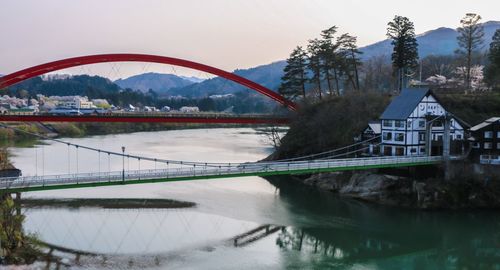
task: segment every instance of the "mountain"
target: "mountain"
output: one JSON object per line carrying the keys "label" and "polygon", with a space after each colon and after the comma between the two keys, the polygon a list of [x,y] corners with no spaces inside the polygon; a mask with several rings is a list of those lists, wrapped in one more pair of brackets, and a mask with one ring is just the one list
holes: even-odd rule
{"label": "mountain", "polygon": [[[451,55],[458,48],[457,41],[458,30],[442,27],[437,29],[426,32],[417,36],[417,40],[419,44],[419,54],[421,58],[432,54],[437,55]],[[169,95],[204,96],[212,94],[227,94],[241,91],[247,88],[221,78],[213,78],[200,83],[192,84],[187,86],[170,89],[167,93]],[[246,78],[263,85],[273,90],[277,90],[283,75],[283,69],[286,65],[286,61],[278,61],[268,65],[264,65],[253,68],[240,70],[236,70],[235,73]],[[360,49],[363,53],[363,59],[368,59],[374,56],[386,55],[389,58],[392,52],[391,40],[384,40],[361,48]],[[487,49],[495,31],[500,28],[500,21],[490,21],[483,24],[485,35],[485,44],[484,49]]]}
{"label": "mountain", "polygon": [[93,98],[99,98],[97,94],[106,94],[117,93],[121,90],[118,86],[108,79],[100,76],[78,75],[65,77],[64,79],[56,79],[46,80],[41,77],[37,77],[26,80],[14,85],[10,86],[9,89],[13,93],[23,90],[27,90],[31,95],[42,94],[48,96],[52,96],[83,95],[81,96],[87,95],[91,96],[94,95]]}
{"label": "mountain", "polygon": [[[239,92],[248,88],[222,78],[217,77],[206,80],[200,83],[188,85],[188,86],[171,89],[166,93],[169,95],[179,95],[196,97],[199,96],[205,96],[215,94],[227,94]],[[280,84],[286,62],[284,61],[280,61],[265,65],[264,65],[248,69],[235,70],[234,73],[245,78],[253,81],[271,89],[276,90]]]}
{"label": "mountain", "polygon": [[200,82],[201,79],[194,77],[183,77],[170,74],[151,73],[153,72],[133,76],[125,79],[121,79],[114,81],[117,85],[124,89],[129,88],[135,90],[139,90],[143,92],[147,92],[150,88],[151,89],[158,93],[164,93],[173,88],[177,88],[187,86],[196,83]]}
{"label": "mountain", "polygon": [[199,83],[205,80],[205,79],[200,78],[192,76],[188,77],[189,76],[179,76],[180,78],[190,81],[194,83]]}
{"label": "mountain", "polygon": [[[448,55],[453,54],[456,49],[458,49],[457,38],[458,34],[457,30],[449,28],[444,27],[426,32],[417,36],[417,41],[419,45],[419,53],[420,59],[429,55]],[[374,56],[387,55],[385,56],[390,57],[392,50],[391,40],[384,40],[359,49],[363,52],[363,59],[368,59]],[[500,28],[500,21],[490,21],[483,24],[485,35],[485,44],[484,49],[488,49],[489,45],[492,41],[492,37],[495,31]]]}

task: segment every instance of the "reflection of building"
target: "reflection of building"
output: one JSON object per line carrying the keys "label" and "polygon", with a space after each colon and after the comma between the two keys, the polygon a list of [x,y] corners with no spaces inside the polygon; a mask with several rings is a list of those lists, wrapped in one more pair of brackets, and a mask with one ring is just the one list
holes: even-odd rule
{"label": "reflection of building", "polygon": [[472,153],[475,158],[479,157],[481,163],[486,164],[495,164],[500,165],[500,117],[493,117],[475,126],[470,129],[472,138]]}
{"label": "reflection of building", "polygon": [[[427,127],[430,127],[430,140],[432,147],[432,154],[441,154],[443,145],[444,123],[443,116],[448,114],[429,89],[404,89],[399,96],[394,99],[386,109],[380,118],[381,122],[382,143],[381,152],[385,155],[426,155],[426,139]],[[450,123],[450,140],[463,142],[464,138],[464,129],[462,124],[456,119],[451,116]]]}

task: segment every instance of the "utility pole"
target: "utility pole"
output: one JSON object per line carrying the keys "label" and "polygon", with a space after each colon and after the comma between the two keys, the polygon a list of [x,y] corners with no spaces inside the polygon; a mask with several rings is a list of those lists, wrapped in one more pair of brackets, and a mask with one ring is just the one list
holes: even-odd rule
{"label": "utility pole", "polygon": [[125,146],[122,146],[122,181],[124,184],[125,178],[125,169],[124,164],[125,164],[124,160],[125,154]]}

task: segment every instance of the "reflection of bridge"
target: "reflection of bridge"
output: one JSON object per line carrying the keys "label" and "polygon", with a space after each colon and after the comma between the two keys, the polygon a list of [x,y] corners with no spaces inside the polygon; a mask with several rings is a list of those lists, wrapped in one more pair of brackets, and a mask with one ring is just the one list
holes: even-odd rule
{"label": "reflection of bridge", "polygon": [[77,116],[67,115],[59,115],[41,114],[35,115],[31,114],[0,114],[0,122],[88,122],[128,122],[171,123],[199,123],[204,124],[208,123],[213,124],[266,124],[281,125],[289,123],[289,118],[281,116],[277,116],[257,114],[243,115],[233,114],[201,113],[197,114],[163,113],[113,113],[102,115],[81,115]]}
{"label": "reflection of bridge", "polygon": [[150,170],[139,170],[73,174],[38,176],[30,176],[10,178],[0,178],[0,190],[7,192],[21,192],[88,187],[135,184],[165,182],[204,179],[237,177],[300,174],[354,170],[414,166],[434,164],[441,162],[443,157],[437,156],[422,156],[420,157],[382,157],[339,159],[329,159],[297,161],[257,162],[252,163],[232,164],[194,163],[187,168],[177,168]]}
{"label": "reflection of bridge", "polygon": [[[28,242],[40,251],[40,256],[36,259],[45,263],[46,269],[52,269],[51,266],[55,266],[55,269],[59,269],[62,266],[66,267],[77,266],[83,266],[87,267],[95,265],[104,266],[110,263],[113,265],[129,265],[127,266],[139,265],[147,267],[159,266],[168,261],[169,255],[175,255],[177,251],[171,251],[164,253],[142,254],[138,256],[127,254],[97,253],[53,244],[39,240]],[[287,227],[283,226],[266,224],[242,233],[222,242],[237,247],[242,247],[263,239]],[[210,246],[201,246],[196,249],[203,249],[210,248]]]}

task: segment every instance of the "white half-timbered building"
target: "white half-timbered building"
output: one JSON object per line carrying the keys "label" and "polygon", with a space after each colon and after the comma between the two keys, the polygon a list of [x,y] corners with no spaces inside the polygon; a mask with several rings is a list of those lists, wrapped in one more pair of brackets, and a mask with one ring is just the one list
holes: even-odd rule
{"label": "white half-timbered building", "polygon": [[[426,155],[426,125],[428,121],[432,121],[431,130],[431,146],[434,145],[433,149],[438,148],[440,144],[442,148],[444,129],[444,121],[436,117],[446,115],[446,111],[429,89],[418,88],[414,89],[404,89],[399,96],[393,99],[380,118],[381,122],[381,153],[384,155],[398,155],[402,156],[417,155]],[[450,137],[451,141],[464,141],[464,130],[463,123],[452,117],[450,121]]]}

